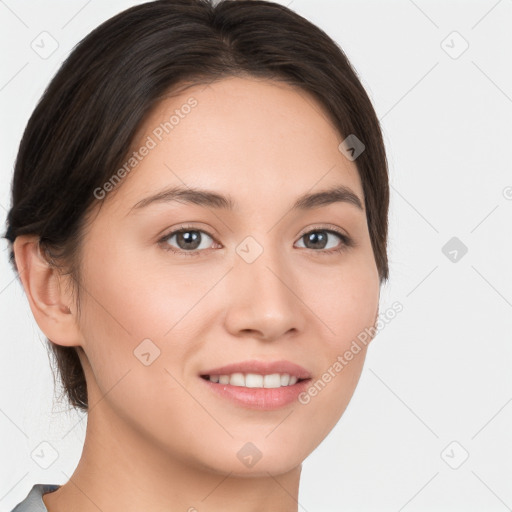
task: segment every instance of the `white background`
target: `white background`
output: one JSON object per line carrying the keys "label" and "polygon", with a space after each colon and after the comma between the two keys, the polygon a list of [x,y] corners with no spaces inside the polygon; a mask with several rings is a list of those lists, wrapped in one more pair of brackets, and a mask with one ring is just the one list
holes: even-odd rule
{"label": "white background", "polygon": [[[299,503],[300,511],[504,511],[512,508],[512,381],[511,377],[512,287],[512,170],[510,149],[512,144],[512,1],[406,1],[285,0],[280,1],[325,30],[346,52],[371,98],[382,124],[389,158],[391,191],[389,249],[391,278],[381,291],[381,312],[398,300],[404,308],[378,335],[370,347],[367,362],[354,397],[340,422],[303,466]],[[8,263],[7,242],[2,240],[0,287],[1,330],[0,433],[0,511],[8,511],[24,498],[34,483],[65,483],[79,461],[85,430],[84,414],[67,413],[53,398],[53,382],[42,334],[33,318],[25,296]],[[1,155],[0,213],[4,221],[10,202],[9,191],[15,157],[23,129],[40,95],[74,45],[101,22],[139,1],[36,1],[7,0],[0,2],[2,60],[0,69]],[[41,469],[29,455],[43,440],[52,444],[60,455],[48,469]],[[37,56],[30,44],[43,30],[58,41],[58,49],[45,60]],[[441,250],[455,236],[467,246],[468,252],[454,263]],[[451,468],[459,464],[465,451],[470,455],[458,469]],[[461,56],[463,37],[470,46]]]}

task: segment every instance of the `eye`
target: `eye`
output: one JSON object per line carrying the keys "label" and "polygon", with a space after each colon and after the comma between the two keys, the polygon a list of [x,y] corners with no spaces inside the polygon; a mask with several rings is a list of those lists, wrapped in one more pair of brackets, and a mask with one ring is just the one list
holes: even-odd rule
{"label": "eye", "polygon": [[[203,230],[195,229],[191,227],[181,226],[180,229],[171,232],[160,239],[159,242],[166,251],[170,251],[181,256],[200,256],[200,254],[212,246],[212,242],[216,242],[212,235]],[[311,249],[315,252],[330,254],[341,252],[355,245],[354,241],[349,237],[331,226],[329,229],[321,227],[303,234],[298,241],[306,240],[306,244],[303,244],[301,248]],[[338,237],[338,243],[334,240]]]}
{"label": "eye", "polygon": [[[213,237],[203,230],[188,228],[183,226],[178,230],[176,230],[164,236],[164,237],[158,241],[164,245],[164,249],[186,256],[195,256],[200,254],[200,249],[204,250],[211,246],[213,239]],[[174,249],[170,242],[174,241],[178,247]]]}
{"label": "eye", "polygon": [[[302,244],[304,248],[316,250],[316,252],[337,253],[342,251],[354,245],[353,240],[346,235],[335,229],[318,228],[303,234],[298,241],[306,240],[306,244]],[[337,237],[341,242],[335,243],[337,242],[330,242],[329,238],[334,239]]]}

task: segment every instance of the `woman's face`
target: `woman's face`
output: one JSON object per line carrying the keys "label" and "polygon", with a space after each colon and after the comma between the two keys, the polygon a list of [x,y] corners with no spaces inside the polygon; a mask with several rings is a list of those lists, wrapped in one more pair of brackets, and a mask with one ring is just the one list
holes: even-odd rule
{"label": "woman's face", "polygon": [[[298,198],[343,186],[353,191],[364,208],[364,196],[355,163],[337,149],[342,140],[319,105],[307,93],[269,81],[229,78],[207,86],[196,86],[162,102],[153,112],[134,140],[135,160],[128,161],[122,181],[112,196],[107,193],[85,239],[83,253],[80,329],[89,391],[89,423],[99,417],[116,432],[133,432],[140,445],[158,447],[158,452],[203,470],[257,475],[278,474],[300,465],[337,423],[353,393],[362,369],[366,348],[356,337],[375,323],[379,297],[379,279],[370,241],[365,210],[334,195],[298,202]],[[304,368],[310,376],[308,383],[266,390],[245,387],[243,401],[217,391],[227,385],[209,382],[201,376],[216,368],[246,361],[288,361]],[[173,187],[188,192],[174,199],[144,201]],[[360,348],[350,361],[344,356],[356,340]],[[231,207],[209,194],[230,198]],[[307,391],[320,380],[316,394]],[[269,377],[264,385],[275,385],[275,377]],[[345,246],[343,235],[354,242]],[[288,373],[271,368],[267,373]]]}

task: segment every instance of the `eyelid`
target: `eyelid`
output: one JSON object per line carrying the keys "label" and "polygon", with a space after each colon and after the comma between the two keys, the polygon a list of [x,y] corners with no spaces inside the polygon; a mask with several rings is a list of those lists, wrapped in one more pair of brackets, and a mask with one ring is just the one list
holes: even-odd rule
{"label": "eyelid", "polygon": [[305,228],[305,229],[299,233],[301,234],[297,237],[300,238],[306,234],[313,231],[322,231],[322,230],[334,232],[342,237],[346,239],[350,239],[350,236],[343,230],[337,226],[332,224],[322,224],[317,226]]}

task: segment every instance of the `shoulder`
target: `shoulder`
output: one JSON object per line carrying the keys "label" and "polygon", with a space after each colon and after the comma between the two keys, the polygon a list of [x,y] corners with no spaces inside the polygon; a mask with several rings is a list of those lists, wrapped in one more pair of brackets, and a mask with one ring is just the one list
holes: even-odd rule
{"label": "shoulder", "polygon": [[43,494],[57,490],[60,486],[56,484],[35,484],[23,501],[22,501],[10,512],[48,512],[46,507],[42,499]]}

